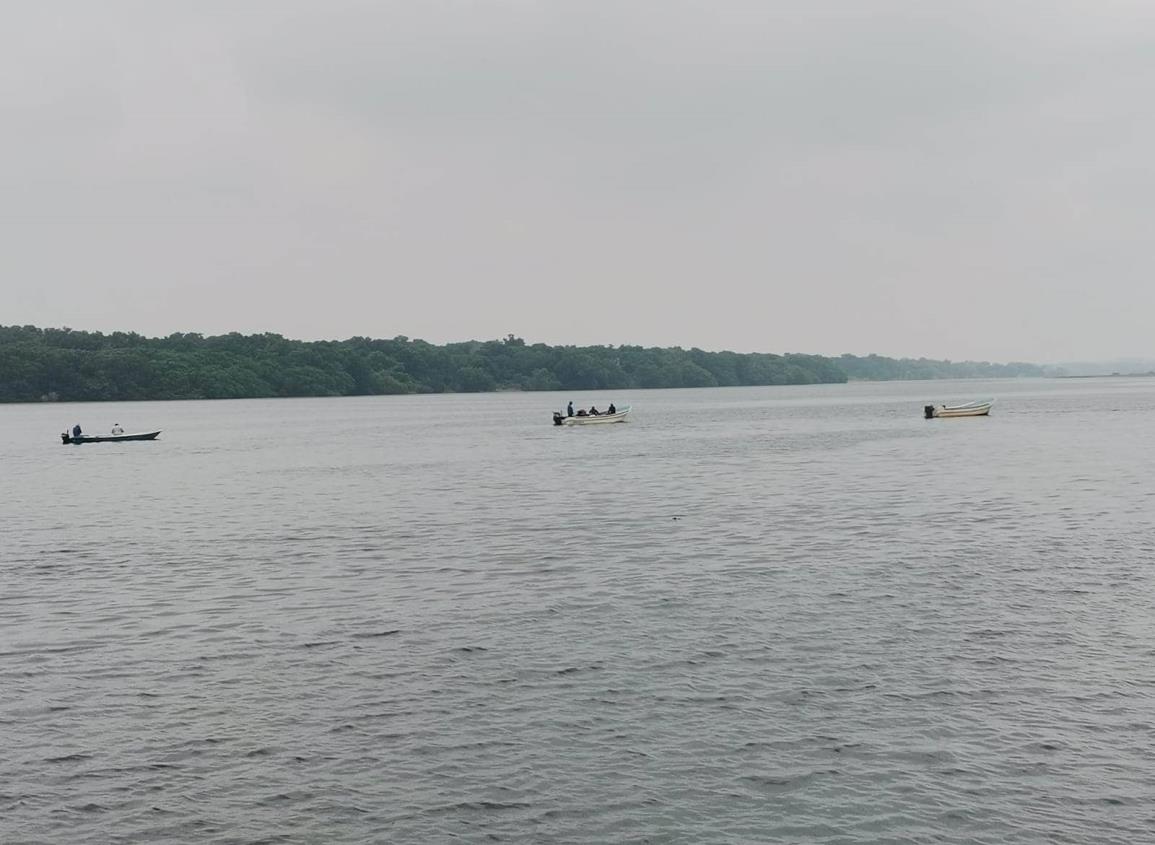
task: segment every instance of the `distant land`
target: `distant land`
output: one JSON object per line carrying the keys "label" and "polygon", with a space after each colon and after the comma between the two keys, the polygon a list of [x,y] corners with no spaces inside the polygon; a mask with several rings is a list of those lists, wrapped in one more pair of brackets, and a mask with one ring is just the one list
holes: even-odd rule
{"label": "distant land", "polygon": [[1064,377],[1084,377],[1107,376],[1125,377],[1134,376],[1155,376],[1155,359],[1143,358],[1122,358],[1098,362],[1069,362],[1056,365]]}
{"label": "distant land", "polygon": [[797,354],[710,352],[695,348],[645,348],[638,346],[553,346],[527,343],[518,337],[437,345],[400,336],[389,340],[356,337],[340,341],[299,341],[272,334],[206,336],[180,333],[157,339],[126,332],[103,333],[27,326],[0,326],[0,402],[165,400],[329,396],[499,391],[598,390],[657,388],[843,383],[852,380],[1036,377],[1060,374],[1037,365],[1022,363],[999,364],[844,355],[837,357]]}

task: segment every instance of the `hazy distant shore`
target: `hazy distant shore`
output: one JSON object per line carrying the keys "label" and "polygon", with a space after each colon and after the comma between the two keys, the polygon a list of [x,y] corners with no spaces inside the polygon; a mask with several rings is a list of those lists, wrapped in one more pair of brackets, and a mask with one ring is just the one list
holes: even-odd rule
{"label": "hazy distant shore", "polygon": [[273,334],[205,336],[187,333],[152,339],[135,333],[104,333],[12,326],[0,328],[0,402],[77,401],[123,401],[373,395],[464,392],[577,390],[581,391],[692,387],[785,385],[953,378],[1037,377],[1060,374],[1035,364],[1002,364],[844,355],[838,357],[798,354],[712,352],[694,348],[645,348],[638,346],[553,346],[527,343],[511,334],[504,339],[436,345],[399,336],[391,339],[352,338],[340,341],[297,341]]}

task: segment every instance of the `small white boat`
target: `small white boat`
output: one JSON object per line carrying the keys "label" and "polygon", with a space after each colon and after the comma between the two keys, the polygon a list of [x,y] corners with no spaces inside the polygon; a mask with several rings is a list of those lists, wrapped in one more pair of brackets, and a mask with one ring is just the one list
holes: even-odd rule
{"label": "small white boat", "polygon": [[992,399],[951,406],[945,405],[928,405],[924,407],[925,419],[985,416],[989,415],[994,400]]}
{"label": "small white boat", "polygon": [[553,416],[554,425],[562,426],[605,424],[624,422],[631,409],[628,405],[616,410],[613,414],[605,413],[594,415],[584,415],[566,416],[556,411]]}

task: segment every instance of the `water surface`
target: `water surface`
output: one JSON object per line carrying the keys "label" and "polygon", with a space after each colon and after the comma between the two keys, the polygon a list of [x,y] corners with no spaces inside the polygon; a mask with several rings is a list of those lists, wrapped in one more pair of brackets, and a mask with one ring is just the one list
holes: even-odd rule
{"label": "water surface", "polygon": [[[0,407],[0,738],[0,840],[6,843],[484,841],[543,842],[1143,842],[1155,828],[1155,481],[1155,379],[1095,380],[920,383],[584,394],[529,394]],[[548,417],[567,402],[634,405],[631,423],[555,430]],[[164,428],[157,443],[60,445],[56,434],[78,420],[86,430]],[[991,419],[923,421],[923,403],[998,396]]]}

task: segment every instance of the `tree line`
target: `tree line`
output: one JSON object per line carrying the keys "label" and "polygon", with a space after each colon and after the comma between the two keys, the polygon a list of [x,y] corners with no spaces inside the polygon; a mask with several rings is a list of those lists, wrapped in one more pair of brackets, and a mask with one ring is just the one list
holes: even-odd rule
{"label": "tree line", "polygon": [[421,393],[621,389],[839,383],[852,379],[1037,376],[1045,372],[1030,364],[982,364],[850,356],[835,358],[814,355],[719,352],[679,348],[645,348],[638,346],[554,346],[527,343],[519,337],[438,345],[401,336],[390,339],[355,337],[340,341],[298,341],[275,334],[205,336],[180,332],[159,339],[126,332],[103,333],[28,326],[0,326],[0,402],[158,400],[367,395]]}

